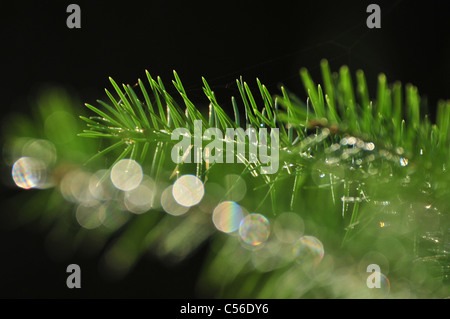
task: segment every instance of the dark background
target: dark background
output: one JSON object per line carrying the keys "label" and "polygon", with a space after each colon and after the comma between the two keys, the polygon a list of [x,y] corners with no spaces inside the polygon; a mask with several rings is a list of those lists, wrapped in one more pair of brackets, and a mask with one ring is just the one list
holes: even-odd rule
{"label": "dark background", "polygon": [[[145,77],[144,69],[148,69],[152,75],[160,75],[169,87],[173,69],[177,70],[192,100],[202,103],[201,76],[205,77],[221,99],[236,94],[234,82],[239,75],[254,86],[256,76],[275,94],[282,83],[301,98],[305,97],[298,73],[300,67],[307,67],[316,81],[320,79],[320,60],[327,57],[334,72],[345,63],[353,73],[358,69],[364,70],[373,96],[378,73],[385,72],[390,83],[398,80],[418,86],[421,95],[426,96],[432,113],[437,99],[450,99],[450,60],[449,19],[444,0],[412,1],[403,0],[397,1],[278,1],[268,2],[240,0],[197,3],[190,1],[126,1],[119,4],[103,1],[46,1],[14,2],[0,9],[1,61],[1,117],[13,111],[30,112],[30,105],[23,101],[46,84],[55,84],[75,91],[82,101],[94,103],[96,99],[104,99],[104,87],[110,88],[108,75],[121,83],[135,84],[137,79]],[[196,297],[195,283],[207,246],[198,251],[192,258],[175,267],[168,267],[160,261],[145,259],[138,264],[134,272],[120,282],[110,283],[103,281],[98,274],[97,259],[74,256],[71,262],[79,264],[82,270],[82,289],[70,290],[65,286],[67,264],[51,260],[44,248],[45,235],[30,228],[0,231],[0,298],[136,297],[143,298]],[[382,29],[366,28],[366,8],[372,2],[381,6]],[[81,6],[82,29],[68,29],[66,8],[71,2]],[[10,195],[3,192],[2,199]]]}

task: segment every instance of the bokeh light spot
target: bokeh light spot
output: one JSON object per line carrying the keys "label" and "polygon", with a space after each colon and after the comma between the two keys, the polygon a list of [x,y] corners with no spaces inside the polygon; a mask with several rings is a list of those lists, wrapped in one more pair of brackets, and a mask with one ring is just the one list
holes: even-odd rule
{"label": "bokeh light spot", "polygon": [[296,214],[291,212],[286,212],[288,213],[283,213],[279,215],[276,219],[274,223],[274,234],[281,242],[291,244],[295,242],[299,237],[303,235],[305,226],[303,220],[300,216]]}
{"label": "bokeh light spot", "polygon": [[141,165],[134,160],[130,159],[122,159],[115,164],[112,169],[110,174],[111,180],[114,186],[119,189],[123,191],[130,191],[138,187],[142,181],[143,177],[143,173]]}
{"label": "bokeh light spot", "polygon": [[136,188],[132,190],[125,193],[124,199],[124,203],[126,207],[130,212],[138,214],[143,213],[149,210],[153,206],[154,195],[156,191],[156,186],[154,182],[150,177],[146,177],[140,185]]}
{"label": "bokeh light spot", "polygon": [[225,233],[230,233],[235,231],[239,228],[240,222],[244,216],[243,210],[240,205],[235,202],[231,201],[225,201],[217,205],[213,212],[212,217],[213,222],[216,228],[221,231]]}
{"label": "bokeh light spot", "polygon": [[35,158],[41,160],[48,166],[54,165],[57,157],[56,153],[56,149],[55,145],[51,142],[47,140],[43,139],[32,139],[27,142],[23,147],[22,151],[22,155],[26,157],[30,157]]}
{"label": "bokeh light spot", "polygon": [[183,206],[178,204],[175,200],[173,196],[173,189],[172,191],[173,186],[169,186],[162,192],[161,197],[161,206],[164,210],[167,213],[174,216],[179,216],[185,214],[189,209],[189,207]]}
{"label": "bokeh light spot", "polygon": [[45,164],[41,161],[30,157],[22,157],[13,164],[12,170],[12,177],[16,185],[21,188],[26,189],[34,188],[39,186],[46,177],[46,168]]}
{"label": "bokeh light spot", "polygon": [[78,203],[82,203],[86,206],[92,206],[97,204],[98,200],[94,198],[89,189],[91,174],[85,171],[80,169],[76,169],[65,174],[62,179],[60,185],[60,189],[62,194],[65,199],[71,202]]}
{"label": "bokeh light spot", "polygon": [[102,217],[102,225],[109,229],[114,230],[119,228],[125,224],[129,219],[131,215],[126,211],[122,210],[120,204],[116,201],[111,200],[102,204],[102,208],[104,213]]}
{"label": "bokeh light spot", "polygon": [[179,205],[189,207],[193,206],[197,204],[201,201],[203,197],[205,192],[203,182],[197,177],[193,175],[183,175],[174,182],[172,190],[173,197]]}
{"label": "bokeh light spot", "polygon": [[90,177],[89,184],[89,191],[93,197],[99,200],[108,200],[113,199],[118,191],[114,186],[111,181],[107,176],[108,170],[102,169],[96,172]]}
{"label": "bokeh light spot", "polygon": [[270,234],[270,225],[268,220],[265,216],[256,213],[252,213],[243,218],[240,223],[239,230],[239,234],[242,240],[246,243],[250,245],[255,246],[259,245],[267,240]]}
{"label": "bokeh light spot", "polygon": [[77,207],[76,214],[76,218],[78,222],[83,228],[88,229],[94,229],[102,225],[105,215],[103,206],[86,206],[81,204]]}
{"label": "bokeh light spot", "polygon": [[247,187],[244,179],[240,176],[236,174],[229,174],[224,177],[225,182],[226,194],[226,200],[237,202],[241,201],[245,196],[247,191]]}
{"label": "bokeh light spot", "polygon": [[324,249],[323,245],[319,239],[313,236],[306,235],[299,238],[297,242],[294,245],[293,252],[294,250],[294,256],[296,260],[299,264],[312,264],[316,266],[320,263],[324,256]]}

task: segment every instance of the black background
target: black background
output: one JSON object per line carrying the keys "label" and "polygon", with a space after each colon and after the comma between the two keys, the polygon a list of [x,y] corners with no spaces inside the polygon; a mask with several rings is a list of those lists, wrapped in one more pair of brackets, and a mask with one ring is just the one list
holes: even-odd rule
{"label": "black background", "polygon": [[[144,69],[148,69],[152,75],[160,75],[167,85],[172,78],[172,70],[177,70],[192,100],[202,102],[201,76],[205,77],[219,96],[236,95],[234,80],[240,76],[254,85],[256,76],[274,93],[278,93],[278,84],[283,84],[301,97],[305,97],[298,73],[300,67],[307,67],[316,81],[320,79],[320,60],[327,57],[334,72],[344,63],[354,72],[358,69],[364,70],[373,96],[378,73],[385,72],[390,83],[397,80],[418,86],[420,94],[427,97],[431,114],[438,99],[450,99],[450,60],[449,19],[444,0],[414,1],[272,1],[212,1],[199,3],[191,1],[124,1],[119,4],[103,1],[71,1],[81,6],[82,29],[68,29],[66,25],[68,1],[43,1],[15,2],[0,8],[1,37],[1,97],[2,117],[14,111],[29,112],[30,105],[24,102],[45,84],[54,84],[73,90],[83,102],[94,103],[96,99],[104,99],[104,88],[109,86],[108,75],[121,83],[136,83],[137,78],[145,77]],[[65,285],[67,265],[51,260],[44,248],[44,235],[31,227],[0,231],[0,298],[69,298],[73,297],[164,298],[207,297],[197,294],[195,284],[207,246],[177,267],[169,267],[157,260],[143,259],[129,276],[119,282],[105,282],[98,274],[97,259],[74,256],[70,262],[80,264],[82,271],[82,290],[69,290]],[[382,29],[366,28],[366,8],[372,2],[381,6]],[[2,199],[11,194],[3,192]]]}

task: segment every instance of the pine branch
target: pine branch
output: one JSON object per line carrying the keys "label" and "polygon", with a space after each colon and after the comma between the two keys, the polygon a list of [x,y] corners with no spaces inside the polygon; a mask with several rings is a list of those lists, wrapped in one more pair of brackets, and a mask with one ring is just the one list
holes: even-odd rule
{"label": "pine branch", "polygon": [[[103,238],[108,238],[123,226],[118,241],[110,245],[106,254],[114,275],[123,275],[130,271],[143,252],[150,249],[165,258],[176,261],[184,258],[209,237],[214,246],[202,277],[203,288],[215,287],[211,293],[226,296],[277,298],[320,297],[324,288],[331,297],[373,296],[364,285],[353,292],[336,290],[340,284],[325,275],[337,269],[349,268],[348,274],[338,277],[353,286],[361,280],[350,274],[365,271],[358,268],[368,251],[377,250],[391,263],[391,280],[405,277],[401,272],[413,267],[408,283],[416,296],[428,295],[441,296],[439,289],[448,284],[449,269],[448,240],[448,192],[450,180],[447,170],[450,159],[450,101],[440,101],[434,122],[425,113],[417,88],[409,84],[403,90],[400,82],[389,85],[384,74],[379,75],[376,99],[371,99],[363,71],[356,71],[356,86],[347,67],[341,67],[338,73],[331,73],[327,60],[321,62],[323,85],[316,85],[306,69],[299,71],[307,96],[306,103],[281,86],[281,95],[273,96],[257,78],[258,93],[254,94],[242,78],[236,81],[240,96],[232,99],[233,110],[224,110],[207,81],[203,79],[203,90],[210,103],[209,110],[199,110],[189,98],[177,73],[172,83],[181,98],[170,96],[159,76],[155,79],[146,71],[147,85],[139,79],[136,86],[120,85],[110,78],[114,93],[105,90],[110,102],[97,101],[99,106],[85,105],[95,116],[79,116],[87,125],[87,129],[78,134],[86,145],[95,140],[108,143],[87,162],[85,168],[109,167],[97,181],[97,185],[106,182],[115,164],[126,158],[137,160],[153,184],[145,184],[160,190],[154,194],[153,203],[144,211],[130,215],[117,208],[117,199],[100,201],[123,220],[107,232],[96,232]],[[184,128],[192,141],[195,137],[195,121],[199,121],[204,128],[278,128],[280,133],[280,169],[274,174],[259,174],[262,161],[251,162],[246,153],[241,163],[230,164],[210,163],[174,163],[167,159],[175,142],[170,139],[174,129]],[[224,180],[229,172],[244,180],[248,194],[237,205],[259,214],[257,218],[267,218],[272,233],[258,251],[213,227],[210,214],[219,204],[236,196],[239,182],[227,186]],[[205,198],[186,215],[175,218],[145,211],[163,211],[159,204],[162,189],[185,174],[193,174],[200,178],[206,189]],[[316,268],[314,276],[302,258],[291,253],[293,247],[300,253],[305,242],[286,240],[291,232],[298,234],[303,226],[309,244],[319,237],[325,249],[325,257]],[[55,190],[63,190],[63,178],[55,179]],[[59,157],[59,167],[70,158],[70,153]],[[202,135],[202,148],[212,140]],[[399,289],[393,295],[402,297],[406,290]],[[92,154],[79,143],[76,148]],[[413,279],[420,275],[427,279],[417,282]],[[321,256],[311,248],[314,259]],[[86,207],[85,203],[76,202],[77,207]],[[122,191],[121,198],[131,194]],[[54,221],[62,217],[53,214]],[[251,142],[245,141],[247,151]],[[287,225],[282,223],[290,215]],[[245,116],[239,117],[241,108]]]}

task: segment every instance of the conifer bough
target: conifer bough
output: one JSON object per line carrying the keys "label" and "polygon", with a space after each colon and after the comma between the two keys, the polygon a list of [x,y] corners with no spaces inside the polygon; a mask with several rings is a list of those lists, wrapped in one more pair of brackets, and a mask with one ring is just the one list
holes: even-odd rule
{"label": "conifer bough", "polygon": [[[108,161],[109,169],[104,172],[98,183],[108,179],[112,168],[123,159],[138,162],[154,186],[146,186],[158,194],[147,208],[126,222],[118,240],[110,244],[105,256],[113,273],[126,274],[144,251],[150,250],[169,261],[180,261],[210,237],[211,248],[198,283],[203,293],[223,297],[293,298],[306,297],[447,297],[450,271],[449,254],[449,224],[450,101],[439,101],[435,119],[430,119],[416,87],[410,84],[404,87],[398,82],[391,85],[383,74],[379,75],[375,99],[370,97],[364,74],[360,69],[353,78],[347,66],[332,74],[327,60],[322,60],[321,67],[323,84],[317,86],[305,68],[299,72],[307,95],[305,103],[282,86],[279,95],[273,96],[258,79],[255,93],[241,77],[236,83],[240,96],[231,98],[232,112],[224,109],[206,80],[203,78],[203,91],[209,102],[209,110],[199,110],[189,98],[177,73],[172,82],[179,96],[170,96],[159,76],[155,79],[146,70],[146,79],[134,85],[119,85],[110,77],[113,91],[105,90],[109,102],[98,101],[98,106],[85,104],[96,115],[80,117],[89,126],[79,136],[103,140],[105,147],[90,159],[87,167],[98,167]],[[193,138],[196,122],[204,128],[275,128],[279,130],[279,170],[274,174],[260,174],[261,161],[249,161],[247,156],[239,163],[173,163],[168,156],[174,144],[170,133],[182,127]],[[163,185],[170,185],[184,175],[192,179],[205,195],[199,205],[171,212],[178,217],[160,215],[158,211],[175,209],[166,202],[167,193],[155,191]],[[383,289],[368,289],[366,268],[374,264],[381,266]],[[124,198],[141,196],[125,193]],[[201,143],[204,148],[208,141],[204,137]]]}

